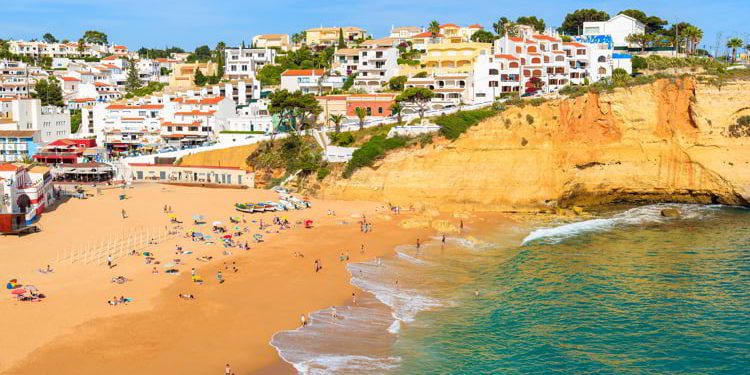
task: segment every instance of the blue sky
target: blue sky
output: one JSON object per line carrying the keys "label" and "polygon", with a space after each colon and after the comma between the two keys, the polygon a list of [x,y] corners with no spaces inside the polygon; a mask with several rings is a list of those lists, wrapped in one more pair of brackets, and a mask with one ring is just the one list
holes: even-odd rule
{"label": "blue sky", "polygon": [[677,20],[690,22],[704,29],[705,35],[702,45],[715,46],[718,32],[722,32],[723,37],[740,36],[750,43],[750,28],[748,21],[749,0],[645,0],[638,1],[482,0],[399,0],[314,0],[302,1],[280,0],[213,0],[209,1],[189,0],[170,1],[160,0],[0,0],[0,13],[3,19],[0,25],[0,38],[38,39],[47,31],[60,38],[76,39],[86,30],[93,29],[107,32],[111,41],[137,48],[144,46],[158,48],[173,44],[189,50],[202,43],[214,46],[220,39],[233,46],[260,33],[292,33],[306,28],[320,26],[359,26],[365,28],[377,37],[386,35],[392,26],[409,25],[424,26],[434,19],[442,23],[450,22],[464,25],[479,23],[489,29],[493,21],[502,16],[513,18],[523,15],[535,15],[544,18],[548,25],[559,26],[566,13],[579,8],[597,8],[613,14],[623,9],[636,8],[672,21]]}

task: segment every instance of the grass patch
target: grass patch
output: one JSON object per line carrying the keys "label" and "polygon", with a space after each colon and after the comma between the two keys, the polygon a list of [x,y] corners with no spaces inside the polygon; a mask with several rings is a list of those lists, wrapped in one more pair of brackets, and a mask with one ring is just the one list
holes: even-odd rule
{"label": "grass patch", "polygon": [[378,160],[385,156],[387,151],[403,147],[407,145],[407,139],[402,137],[387,138],[382,135],[375,135],[353,153],[352,158],[347,164],[343,173],[343,178],[349,178],[358,169],[367,166],[372,166]]}
{"label": "grass patch", "polygon": [[441,116],[435,119],[434,123],[440,126],[440,134],[449,139],[454,140],[456,139],[470,128],[485,119],[497,114],[498,112],[492,109],[476,109],[478,110],[462,111],[448,115]]}

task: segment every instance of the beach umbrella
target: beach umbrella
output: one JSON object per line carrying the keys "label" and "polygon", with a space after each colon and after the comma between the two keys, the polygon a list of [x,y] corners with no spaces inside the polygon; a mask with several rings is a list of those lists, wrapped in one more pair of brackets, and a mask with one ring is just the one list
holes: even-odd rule
{"label": "beach umbrella", "polygon": [[237,226],[236,227],[235,225],[234,230],[239,231],[241,230],[241,227]]}
{"label": "beach umbrella", "polygon": [[231,239],[232,237],[232,235],[228,234],[226,235],[224,235],[223,238],[227,239]]}
{"label": "beach umbrella", "polygon": [[222,224],[222,222],[220,221],[215,221],[211,224],[214,226],[221,226]]}
{"label": "beach umbrella", "polygon": [[191,218],[196,221],[200,221],[204,219],[204,217],[202,215],[198,214],[199,215],[195,215]]}
{"label": "beach umbrella", "polygon": [[12,290],[11,294],[15,295],[19,295],[23,294],[27,292],[25,289],[20,288]]}

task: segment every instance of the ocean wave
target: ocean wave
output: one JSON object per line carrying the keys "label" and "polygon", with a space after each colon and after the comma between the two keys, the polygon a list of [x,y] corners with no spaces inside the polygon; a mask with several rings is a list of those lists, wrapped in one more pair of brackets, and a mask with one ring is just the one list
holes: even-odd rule
{"label": "ocean wave", "polygon": [[345,374],[382,373],[397,368],[401,360],[399,357],[375,358],[366,356],[346,355],[327,355],[325,356],[319,356],[293,365],[300,374],[309,375]]}
{"label": "ocean wave", "polygon": [[445,305],[438,300],[421,294],[416,290],[397,286],[381,280],[373,279],[367,279],[363,277],[353,277],[351,283],[355,286],[374,295],[379,301],[391,308],[393,317],[404,322],[413,322],[416,316],[421,311]]}
{"label": "ocean wave", "polygon": [[409,255],[403,252],[397,251],[396,253],[398,257],[409,262],[413,264],[420,265],[425,265],[429,263],[427,262]]}
{"label": "ocean wave", "polygon": [[712,205],[708,206],[702,205],[678,204],[655,204],[630,209],[609,218],[600,218],[571,223],[555,227],[540,228],[533,231],[522,240],[522,246],[534,242],[540,242],[550,244],[558,243],[565,239],[586,233],[606,231],[619,226],[654,224],[661,224],[674,219],[661,216],[661,211],[666,208],[677,208],[680,212],[679,220],[688,220],[701,218],[712,211],[722,207],[718,205]]}

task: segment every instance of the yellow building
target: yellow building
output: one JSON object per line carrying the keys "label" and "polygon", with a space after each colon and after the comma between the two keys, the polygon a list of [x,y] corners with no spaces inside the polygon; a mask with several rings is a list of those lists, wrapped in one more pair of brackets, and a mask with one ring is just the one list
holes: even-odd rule
{"label": "yellow building", "polygon": [[487,43],[468,42],[460,43],[442,42],[444,43],[430,44],[426,45],[426,52],[422,55],[419,66],[400,65],[401,74],[410,76],[422,71],[432,74],[459,73],[467,73],[473,70],[477,57],[491,54],[493,44]]}
{"label": "yellow building", "polygon": [[306,36],[305,43],[309,46],[333,46],[338,45],[340,30],[343,32],[343,36],[347,44],[359,39],[367,39],[367,31],[357,27],[322,27],[320,28],[314,28],[306,30]]}
{"label": "yellow building", "polygon": [[207,76],[216,75],[218,71],[218,64],[211,62],[204,63],[182,63],[173,65],[172,72],[169,78],[169,85],[170,89],[189,89],[195,86],[194,79],[197,69],[200,69],[203,75]]}
{"label": "yellow building", "polygon": [[288,34],[263,34],[255,36],[252,40],[254,48],[277,48],[283,51],[289,50],[290,46],[290,39]]}

